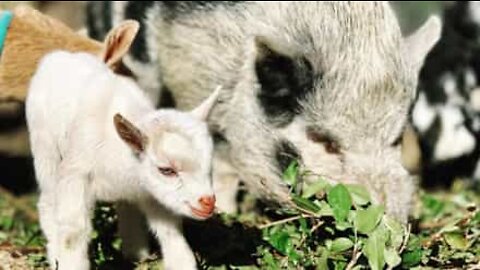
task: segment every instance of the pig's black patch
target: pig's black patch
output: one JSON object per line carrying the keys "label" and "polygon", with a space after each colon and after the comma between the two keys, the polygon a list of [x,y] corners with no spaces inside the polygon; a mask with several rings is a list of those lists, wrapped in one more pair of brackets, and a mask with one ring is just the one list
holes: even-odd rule
{"label": "pig's black patch", "polygon": [[268,122],[278,127],[282,127],[288,125],[293,119],[295,115],[301,113],[301,101],[305,99],[309,93],[313,92],[313,69],[311,64],[304,58],[291,58],[277,53],[267,48],[262,48],[265,54],[259,56],[255,64],[255,69],[258,80],[261,86],[261,88],[257,96],[261,106],[267,118]]}
{"label": "pig's black patch", "polygon": [[293,144],[286,140],[283,140],[275,146],[275,156],[277,163],[279,169],[281,173],[283,173],[293,161],[298,161],[302,158],[301,157],[298,150]]}
{"label": "pig's black patch", "polygon": [[150,8],[154,6],[155,2],[153,1],[129,1],[125,8],[125,19],[132,19],[137,21],[141,24],[137,35],[132,45],[131,50],[131,54],[133,58],[141,62],[147,63],[150,62],[150,58],[148,54],[148,47],[146,39],[146,23],[145,23],[147,12]]}
{"label": "pig's black patch", "polygon": [[97,40],[103,40],[106,35],[112,27],[112,20],[111,1],[88,1],[86,9],[86,22],[89,36]]}
{"label": "pig's black patch", "polygon": [[175,108],[176,106],[176,102],[174,97],[171,91],[168,87],[164,86],[163,85],[157,107],[162,108]]}

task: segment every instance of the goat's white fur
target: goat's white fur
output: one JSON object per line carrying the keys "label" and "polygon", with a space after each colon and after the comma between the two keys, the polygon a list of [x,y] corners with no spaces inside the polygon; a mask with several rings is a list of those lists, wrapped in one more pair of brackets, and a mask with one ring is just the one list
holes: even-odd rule
{"label": "goat's white fur", "polygon": [[[32,80],[26,102],[26,113],[36,174],[40,189],[39,208],[41,227],[48,240],[47,250],[52,268],[57,264],[59,269],[89,269],[87,249],[91,228],[91,212],[96,200],[123,202],[119,209],[120,221],[129,220],[131,227],[126,230],[120,224],[120,234],[124,236],[125,254],[133,257],[145,254],[147,241],[142,240],[142,235],[128,236],[127,231],[137,233],[141,222],[132,222],[131,217],[139,218],[134,209],[142,210],[146,217],[150,228],[156,235],[161,245],[166,269],[196,269],[196,264],[194,256],[181,231],[181,215],[204,220],[192,213],[192,208],[201,209],[199,198],[203,196],[213,196],[211,177],[212,141],[204,120],[214,103],[218,91],[191,113],[172,110],[156,110],[145,94],[130,79],[113,74],[106,65],[94,56],[84,53],[70,53],[58,51],[45,56]],[[123,136],[114,123],[114,116],[119,113],[139,130],[145,140],[141,151],[137,151]],[[178,176],[168,177],[159,173],[158,167],[172,165],[178,169]]]}

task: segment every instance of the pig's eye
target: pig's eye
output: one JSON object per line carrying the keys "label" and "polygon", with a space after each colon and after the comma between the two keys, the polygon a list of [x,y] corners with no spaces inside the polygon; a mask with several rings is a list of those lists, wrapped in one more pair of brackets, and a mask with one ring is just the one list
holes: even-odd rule
{"label": "pig's eye", "polygon": [[392,147],[396,147],[400,145],[402,143],[403,137],[402,135],[404,134],[400,134],[393,142],[391,145]]}
{"label": "pig's eye", "polygon": [[324,143],[325,149],[328,153],[333,154],[340,154],[340,148],[336,142],[334,141],[328,141]]}
{"label": "pig's eye", "polygon": [[340,154],[341,150],[339,144],[333,139],[329,136],[325,134],[320,133],[308,127],[307,132],[307,138],[313,142],[323,144],[327,153],[334,154]]}
{"label": "pig's eye", "polygon": [[178,172],[174,169],[169,167],[158,167],[159,172],[163,175],[169,177],[174,177],[178,176]]}

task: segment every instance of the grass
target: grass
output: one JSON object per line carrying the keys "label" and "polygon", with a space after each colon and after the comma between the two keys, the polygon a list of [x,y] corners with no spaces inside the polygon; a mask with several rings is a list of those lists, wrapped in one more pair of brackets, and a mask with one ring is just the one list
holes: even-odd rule
{"label": "grass", "polygon": [[[285,209],[271,208],[247,195],[242,197],[241,214],[234,216],[218,215],[206,222],[186,221],[185,232],[203,270],[237,269],[241,270],[258,269],[480,269],[480,195],[465,181],[457,181],[450,190],[431,192],[421,191],[414,216],[410,227],[402,227],[384,216],[382,207],[371,203],[368,194],[361,188],[340,185],[332,186],[324,183],[306,188],[295,199],[297,209]],[[45,242],[35,216],[36,193],[20,197],[7,197],[3,191],[0,195],[0,266],[11,265],[12,269],[47,269],[44,246]],[[116,218],[114,208],[106,204],[99,204],[95,212],[94,226],[95,230],[90,247],[91,261],[95,269],[161,269],[161,256],[156,252],[146,261],[134,264],[123,259],[119,251],[122,242],[116,236]],[[154,251],[159,248],[152,244]]]}

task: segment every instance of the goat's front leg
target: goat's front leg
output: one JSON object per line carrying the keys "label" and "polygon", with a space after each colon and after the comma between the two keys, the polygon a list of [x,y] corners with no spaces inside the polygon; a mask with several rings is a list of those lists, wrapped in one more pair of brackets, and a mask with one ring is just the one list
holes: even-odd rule
{"label": "goat's front leg", "polygon": [[57,230],[58,258],[58,270],[76,269],[77,270],[88,270],[90,266],[88,255],[88,245],[92,228],[91,223],[91,212],[94,202],[88,189],[88,178],[86,174],[76,174],[69,172],[70,174],[65,173],[59,180],[57,187],[57,208],[56,219],[58,231]]}
{"label": "goat's front leg", "polygon": [[155,234],[160,243],[163,256],[164,266],[165,270],[172,270],[177,269],[188,270],[197,269],[196,262],[194,255],[182,232],[182,222],[181,218],[170,213],[156,203],[151,201],[148,203],[142,204],[142,208],[146,215],[148,223],[151,229]]}
{"label": "goat's front leg", "polygon": [[38,206],[40,225],[43,232],[46,238],[47,242],[47,252],[49,263],[51,269],[56,269],[58,257],[57,225],[56,218],[56,192],[44,189],[41,190],[39,199]]}

